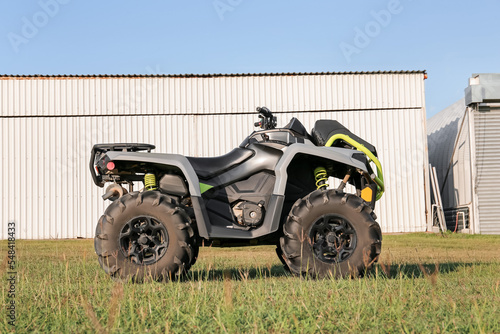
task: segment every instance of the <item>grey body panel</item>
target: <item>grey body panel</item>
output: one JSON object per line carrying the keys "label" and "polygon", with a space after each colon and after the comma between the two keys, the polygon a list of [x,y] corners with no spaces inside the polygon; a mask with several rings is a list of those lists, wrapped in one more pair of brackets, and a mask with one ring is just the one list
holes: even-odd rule
{"label": "grey body panel", "polygon": [[206,207],[205,209],[205,204],[202,198],[198,196],[191,196],[191,199],[193,207],[196,220],[196,224],[198,229],[198,233],[202,238],[209,239],[211,231],[210,229],[211,225],[208,223],[210,222],[208,217]]}
{"label": "grey body panel", "polygon": [[[273,148],[258,143],[249,145],[247,149],[254,151],[254,156],[243,163],[222,174],[206,181],[212,185],[216,184],[219,185],[232,183],[236,181],[245,179],[263,170],[274,171],[277,164],[281,158],[283,153],[280,149]],[[279,195],[284,195],[284,191],[282,194],[276,194]]]}
{"label": "grey body panel", "polygon": [[106,153],[111,160],[118,161],[135,161],[165,165],[175,166],[181,170],[189,184],[188,185],[191,196],[201,196],[201,191],[199,187],[199,179],[191,165],[185,156],[174,154],[151,153],[129,152],[111,151]]}
{"label": "grey body panel", "polygon": [[177,196],[186,196],[189,192],[186,185],[184,178],[178,175],[168,174],[164,174],[161,178],[158,183],[159,189]]}
{"label": "grey body panel", "polygon": [[280,217],[283,206],[284,196],[272,195],[268,207],[264,220],[261,226],[253,230],[241,230],[233,228],[227,228],[219,226],[208,226],[210,238],[229,239],[252,239],[267,235],[278,230],[280,223]]}
{"label": "grey body panel", "polygon": [[342,163],[362,170],[368,173],[366,166],[360,161],[353,158],[353,154],[360,153],[365,154],[356,150],[332,147],[321,147],[297,144],[293,144],[286,148],[283,155],[276,166],[275,171],[276,177],[276,181],[273,193],[274,194],[284,195],[288,176],[287,173],[287,168],[294,157],[298,154],[303,154],[315,156]]}

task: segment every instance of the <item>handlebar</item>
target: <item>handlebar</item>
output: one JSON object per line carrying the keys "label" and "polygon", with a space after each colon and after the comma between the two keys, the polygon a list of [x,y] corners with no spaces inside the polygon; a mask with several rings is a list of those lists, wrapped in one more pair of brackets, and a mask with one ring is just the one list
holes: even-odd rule
{"label": "handlebar", "polygon": [[266,107],[257,107],[256,109],[259,114],[260,121],[254,123],[254,127],[259,127],[265,130],[269,129],[273,129],[275,128],[277,123],[276,124],[277,119],[273,115],[271,111]]}
{"label": "handlebar", "polygon": [[272,117],[272,112],[266,107],[257,107],[256,109],[258,113],[265,117]]}

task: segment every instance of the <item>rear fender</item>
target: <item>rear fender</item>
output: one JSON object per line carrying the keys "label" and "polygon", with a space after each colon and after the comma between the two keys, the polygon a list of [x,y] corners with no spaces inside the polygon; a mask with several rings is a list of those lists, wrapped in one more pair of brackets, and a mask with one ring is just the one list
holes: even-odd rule
{"label": "rear fender", "polygon": [[194,170],[187,159],[187,158],[181,155],[173,154],[150,153],[130,152],[111,151],[106,153],[110,160],[117,162],[122,161],[143,163],[153,166],[164,167],[164,169],[174,168],[181,172],[188,183],[189,193],[193,196],[201,196],[201,191],[199,187],[199,180]]}
{"label": "rear fender", "polygon": [[187,182],[187,184],[191,198],[199,234],[202,237],[208,239],[207,223],[209,222],[201,195],[200,185],[199,180],[193,168],[185,156],[174,154],[151,153],[131,152],[111,151],[106,153],[109,159],[114,162],[119,164],[120,161],[127,162],[135,162],[166,170],[178,170],[183,176]]}

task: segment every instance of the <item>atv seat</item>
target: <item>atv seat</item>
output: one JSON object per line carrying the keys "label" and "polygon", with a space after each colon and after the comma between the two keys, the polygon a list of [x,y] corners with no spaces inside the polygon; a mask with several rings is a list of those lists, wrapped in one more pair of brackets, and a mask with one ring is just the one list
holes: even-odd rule
{"label": "atv seat", "polygon": [[[334,120],[317,120],[312,131],[312,138],[314,143],[318,146],[323,146],[327,143],[328,139],[334,135],[338,134],[342,134],[346,135],[352,139],[366,147],[366,148],[376,156],[377,156],[376,148],[371,144],[367,142],[361,138],[357,136],[350,131],[340,123]],[[331,146],[338,146],[342,147],[346,145],[342,140],[338,140]]]}
{"label": "atv seat", "polygon": [[252,150],[241,148],[236,148],[224,155],[216,157],[187,157],[193,168],[200,179],[209,179],[216,176],[221,174],[226,171],[231,169],[242,163],[246,160],[253,156],[254,152]]}

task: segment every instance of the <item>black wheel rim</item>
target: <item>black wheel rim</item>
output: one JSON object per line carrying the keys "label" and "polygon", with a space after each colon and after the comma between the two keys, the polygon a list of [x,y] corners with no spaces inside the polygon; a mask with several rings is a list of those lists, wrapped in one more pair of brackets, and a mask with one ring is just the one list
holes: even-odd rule
{"label": "black wheel rim", "polygon": [[122,229],[119,238],[122,253],[131,261],[137,264],[144,265],[152,264],[158,261],[166,252],[168,245],[168,234],[164,225],[154,218],[147,216],[142,216],[130,220]]}
{"label": "black wheel rim", "polygon": [[340,215],[329,214],[322,216],[315,221],[311,228],[309,237],[311,241],[316,258],[326,263],[339,263],[349,258],[355,250],[357,239],[356,232],[348,220]]}

